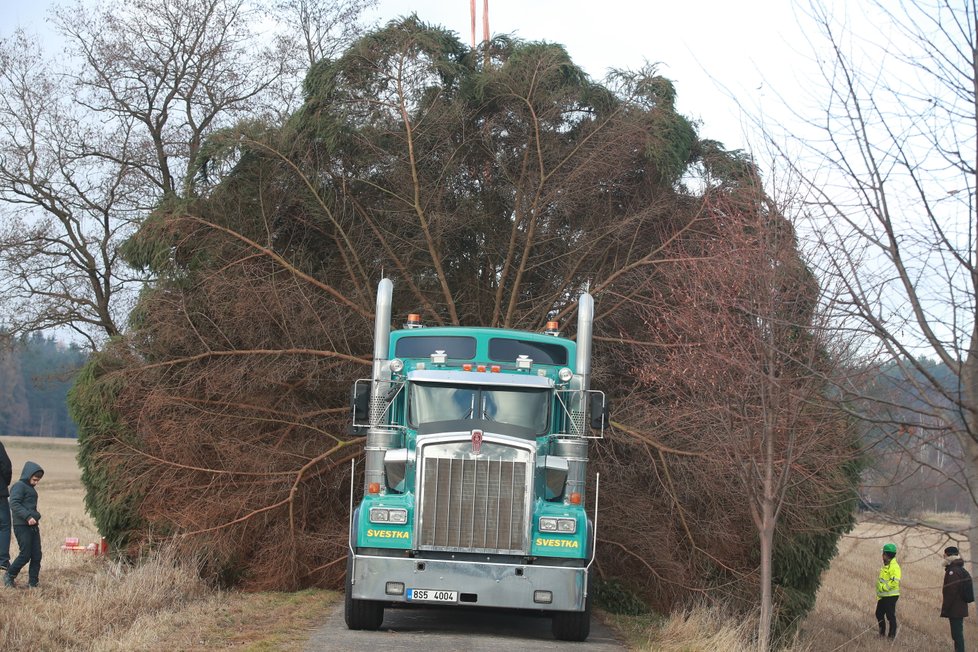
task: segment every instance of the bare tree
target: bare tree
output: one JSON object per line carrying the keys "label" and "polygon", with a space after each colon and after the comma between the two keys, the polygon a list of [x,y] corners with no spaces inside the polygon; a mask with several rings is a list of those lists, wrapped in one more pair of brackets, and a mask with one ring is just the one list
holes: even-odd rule
{"label": "bare tree", "polygon": [[664,253],[659,280],[669,293],[645,308],[644,319],[660,341],[645,352],[650,386],[671,399],[652,406],[650,418],[699,453],[700,463],[728,481],[727,489],[743,499],[757,535],[759,571],[752,579],[759,594],[758,649],[769,649],[775,622],[775,543],[783,528],[818,531],[825,512],[845,499],[847,484],[840,475],[854,452],[852,434],[844,416],[829,398],[833,347],[818,314],[819,285],[798,255],[793,225],[761,190],[759,177],[755,184],[738,190],[720,188],[706,193],[703,210],[710,220],[672,243]]}
{"label": "bare tree", "polygon": [[378,0],[276,0],[272,6],[272,14],[297,38],[299,50],[306,66],[311,67],[321,60],[333,58],[349,45],[356,36],[360,35],[359,17],[365,10],[376,6]]}
{"label": "bare tree", "polygon": [[68,326],[94,344],[102,337],[120,334],[129,305],[120,299],[141,280],[120,261],[115,247],[133,231],[139,199],[132,193],[132,169],[90,155],[90,149],[111,143],[122,153],[130,147],[126,132],[93,130],[71,101],[61,78],[53,72],[34,41],[21,32],[0,46],[0,197],[10,207],[0,234],[0,280],[6,325],[14,333]]}
{"label": "bare tree", "polygon": [[[262,34],[260,21],[273,4],[230,0],[136,0],[129,2],[78,3],[54,10],[55,22],[71,56],[53,66],[32,37],[20,32],[0,43],[3,69],[0,73],[0,200],[11,206],[0,232],[0,266],[6,327],[16,332],[70,327],[92,344],[121,333],[139,287],[148,277],[139,271],[157,253],[130,248],[125,260],[120,246],[160,203],[186,200],[206,190],[214,175],[202,176],[196,162],[208,135],[243,120],[273,121],[292,110],[304,69],[302,51],[323,54],[350,35],[343,31],[348,22],[355,22],[368,1],[276,3],[279,34]],[[286,31],[301,10],[309,27],[302,49],[295,33]]]}
{"label": "bare tree", "polygon": [[[970,495],[971,526],[967,534],[973,550],[978,550],[978,328],[976,321],[976,292],[978,288],[978,215],[976,209],[978,151],[978,9],[973,1],[921,0],[897,4],[877,2],[867,9],[866,23],[874,25],[873,37],[860,38],[848,32],[821,2],[813,2],[807,14],[819,37],[815,44],[823,80],[822,112],[795,142],[808,156],[784,161],[806,180],[813,231],[820,236],[822,259],[819,276],[845,290],[848,300],[836,305],[838,321],[881,345],[880,359],[902,366],[901,375],[917,383],[924,400],[911,408],[916,414],[904,424],[885,416],[880,420],[892,434],[925,421],[935,443],[948,433],[958,441],[963,457],[963,477],[956,478]],[[922,357],[933,355],[950,371],[950,378],[941,378]]]}

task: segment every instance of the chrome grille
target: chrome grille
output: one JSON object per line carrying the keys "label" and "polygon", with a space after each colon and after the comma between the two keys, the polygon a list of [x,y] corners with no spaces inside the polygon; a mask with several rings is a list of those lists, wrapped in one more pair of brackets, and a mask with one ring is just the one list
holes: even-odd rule
{"label": "chrome grille", "polygon": [[[503,459],[487,456],[473,457],[444,456],[444,447],[440,447],[440,455],[422,456],[421,515],[419,545],[420,549],[440,549],[491,552],[521,553],[526,550],[528,461],[523,460]],[[470,445],[466,443],[458,445],[460,455]]]}

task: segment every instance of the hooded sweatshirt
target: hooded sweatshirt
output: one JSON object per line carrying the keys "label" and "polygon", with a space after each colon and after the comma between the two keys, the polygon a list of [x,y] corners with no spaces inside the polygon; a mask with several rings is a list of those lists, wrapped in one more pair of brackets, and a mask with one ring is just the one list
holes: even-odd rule
{"label": "hooded sweatshirt", "polygon": [[37,510],[38,494],[36,490],[29,482],[30,478],[37,473],[43,474],[43,469],[36,463],[29,461],[25,463],[20,480],[11,486],[9,502],[12,516],[12,523],[15,527],[19,525],[26,526],[29,517],[39,521],[41,516]]}
{"label": "hooded sweatshirt", "polygon": [[12,465],[9,456],[8,456],[2,443],[0,443],[0,498],[9,496],[9,487],[12,477]]}
{"label": "hooded sweatshirt", "polygon": [[964,567],[964,563],[960,556],[947,557],[945,562],[946,570],[943,583],[941,617],[946,618],[964,618],[968,616],[968,603],[974,600],[974,595],[971,577]]}

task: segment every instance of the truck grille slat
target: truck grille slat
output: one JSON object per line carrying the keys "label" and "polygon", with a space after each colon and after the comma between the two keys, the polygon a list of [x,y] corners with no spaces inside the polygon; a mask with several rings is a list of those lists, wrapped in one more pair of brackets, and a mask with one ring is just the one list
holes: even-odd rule
{"label": "truck grille slat", "polygon": [[527,462],[484,457],[474,458],[440,456],[422,456],[420,473],[422,477],[420,510],[421,520],[418,546],[422,549],[441,549],[494,552],[520,553],[526,550],[527,512],[527,484],[530,477]]}

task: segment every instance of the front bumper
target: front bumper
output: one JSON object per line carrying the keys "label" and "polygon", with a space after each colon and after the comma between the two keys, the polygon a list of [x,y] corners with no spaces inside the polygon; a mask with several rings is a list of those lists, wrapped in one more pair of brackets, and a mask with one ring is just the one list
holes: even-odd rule
{"label": "front bumper", "polygon": [[[389,557],[357,554],[353,556],[351,574],[351,596],[356,599],[412,604],[404,595],[391,595],[386,592],[387,582],[401,582],[405,588],[456,591],[460,594],[457,606],[490,607],[558,611],[584,611],[587,581],[587,568],[581,567],[551,566],[436,559]],[[535,591],[549,591],[553,597],[550,603],[534,602]]]}

